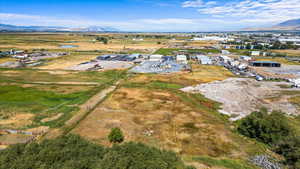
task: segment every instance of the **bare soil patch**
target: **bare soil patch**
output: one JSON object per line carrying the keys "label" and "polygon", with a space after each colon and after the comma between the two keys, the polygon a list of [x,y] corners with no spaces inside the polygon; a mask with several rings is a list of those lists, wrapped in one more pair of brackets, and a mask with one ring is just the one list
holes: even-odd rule
{"label": "bare soil patch", "polygon": [[[286,82],[259,82],[253,79],[241,78],[230,78],[230,79],[203,84],[198,85],[193,87],[187,87],[182,89],[182,91],[195,93],[199,92],[203,94],[208,98],[223,103],[222,110],[220,110],[221,113],[226,114],[233,117],[232,120],[236,120],[246,116],[252,112],[257,110],[263,107],[265,107],[271,110],[280,110],[288,114],[300,114],[300,113],[288,100],[289,96],[284,96],[281,91],[289,90],[279,87]],[[278,98],[274,100],[269,98]]]}
{"label": "bare soil patch", "polygon": [[61,113],[58,114],[52,117],[42,119],[41,122],[45,123],[46,122],[47,122],[59,119],[63,114]]}
{"label": "bare soil patch", "polygon": [[11,128],[15,128],[22,127],[28,125],[30,125],[32,123],[32,119],[34,116],[34,114],[28,113],[19,113],[12,116],[7,119],[1,120],[0,121],[0,126],[2,127]]}

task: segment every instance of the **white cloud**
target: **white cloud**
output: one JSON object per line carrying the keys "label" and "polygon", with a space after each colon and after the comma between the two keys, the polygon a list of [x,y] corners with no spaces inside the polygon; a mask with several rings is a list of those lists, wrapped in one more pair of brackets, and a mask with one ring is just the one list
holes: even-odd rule
{"label": "white cloud", "polygon": [[[110,21],[90,20],[74,18],[73,19],[63,18],[57,18],[45,16],[41,16],[22,14],[4,13],[0,13],[0,23],[19,25],[45,26],[55,26],[76,27],[99,26],[107,26],[116,28],[125,31],[207,31],[220,30],[220,27],[227,23],[220,19],[201,19],[179,18],[166,18],[158,19],[148,18],[135,20],[123,21]],[[211,27],[206,26],[212,22],[219,23]]]}
{"label": "white cloud", "polygon": [[185,8],[196,8],[207,7],[217,4],[217,2],[215,1],[209,1],[205,3],[203,0],[188,0],[190,1],[186,1],[182,3],[182,7]]}
{"label": "white cloud", "polygon": [[202,14],[210,15],[213,17],[220,17],[227,18],[227,20],[237,20],[244,21],[245,24],[250,21],[254,21],[260,23],[265,23],[274,24],[291,19],[300,18],[300,0],[243,0],[238,3],[229,2],[222,5],[207,7],[203,8],[199,7],[198,11]]}
{"label": "white cloud", "polygon": [[186,8],[189,7],[202,7],[204,4],[205,3],[201,0],[190,0],[192,1],[187,1],[183,2],[182,7]]}

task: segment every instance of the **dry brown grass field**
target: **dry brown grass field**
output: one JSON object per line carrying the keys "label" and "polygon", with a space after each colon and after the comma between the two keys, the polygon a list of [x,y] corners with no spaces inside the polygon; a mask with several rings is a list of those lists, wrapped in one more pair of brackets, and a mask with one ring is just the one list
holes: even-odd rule
{"label": "dry brown grass field", "polygon": [[[165,46],[165,45],[156,43],[159,41],[164,42],[168,41],[164,39],[162,40],[155,39],[149,38],[145,39],[142,41],[133,41],[132,39],[121,37],[118,39],[114,39],[110,40],[108,44],[104,44],[100,42],[95,41],[96,36],[101,36],[108,37],[113,35],[105,34],[94,34],[89,36],[82,34],[0,34],[0,49],[7,49],[14,48],[26,50],[37,49],[43,49],[60,50],[67,51],[82,50],[86,51],[97,50],[120,51],[125,49],[136,50],[142,50],[155,51],[155,50]],[[67,49],[61,49],[59,45],[77,45],[78,47]]]}
{"label": "dry brown grass field", "polygon": [[258,144],[240,136],[233,132],[233,125],[228,121],[226,117],[216,112],[220,104],[206,98],[199,94],[190,94],[182,92],[179,89],[183,86],[209,82],[217,80],[222,80],[233,76],[231,73],[221,67],[213,66],[201,66],[193,65],[196,72],[192,73],[178,73],[162,75],[155,75],[143,74],[131,75],[127,80],[120,84],[117,90],[110,95],[104,102],[99,105],[71,131],[80,135],[94,142],[110,146],[107,137],[112,127],[120,127],[124,133],[126,141],[137,141],[161,148],[170,149],[188,157],[193,156],[208,156],[218,158],[226,157],[245,160],[249,156],[259,152],[265,151],[264,147]]}
{"label": "dry brown grass field", "polygon": [[282,54],[287,54],[287,56],[293,56],[300,57],[300,50],[272,50],[273,52],[284,53]]}

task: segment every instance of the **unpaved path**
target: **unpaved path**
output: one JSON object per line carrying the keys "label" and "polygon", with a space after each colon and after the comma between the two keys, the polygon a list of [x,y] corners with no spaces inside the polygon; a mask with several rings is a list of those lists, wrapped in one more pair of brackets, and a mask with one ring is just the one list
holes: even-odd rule
{"label": "unpaved path", "polygon": [[45,85],[43,84],[50,85],[99,85],[99,83],[95,82],[69,82],[65,81],[67,82],[30,82],[33,84],[41,84]]}
{"label": "unpaved path", "polygon": [[51,138],[55,138],[65,133],[70,131],[83,119],[100,103],[105,99],[107,95],[108,95],[116,89],[116,85],[119,83],[115,83],[117,84],[109,87],[109,88],[102,90],[89,99],[88,101],[81,105],[80,104],[80,109],[72,118],[68,120],[62,128],[57,129],[53,129],[51,130],[47,133],[45,135],[43,138],[47,139]]}

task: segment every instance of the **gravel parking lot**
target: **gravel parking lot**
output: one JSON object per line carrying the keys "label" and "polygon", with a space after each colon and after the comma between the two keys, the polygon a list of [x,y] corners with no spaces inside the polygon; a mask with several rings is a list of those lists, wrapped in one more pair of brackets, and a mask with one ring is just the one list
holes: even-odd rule
{"label": "gravel parking lot", "polygon": [[133,66],[133,63],[124,61],[92,61],[94,62],[90,62],[82,63],[78,65],[73,66],[68,68],[70,70],[74,70],[83,71],[88,70],[95,67],[97,65],[102,68],[101,70],[119,69],[127,69]]}

